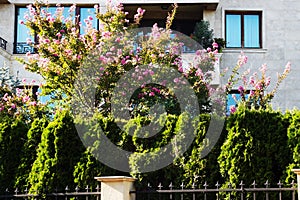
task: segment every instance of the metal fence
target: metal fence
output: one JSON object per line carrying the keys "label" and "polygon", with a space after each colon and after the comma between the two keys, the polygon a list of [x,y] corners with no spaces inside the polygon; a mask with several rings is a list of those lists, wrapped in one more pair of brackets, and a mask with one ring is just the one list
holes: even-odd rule
{"label": "metal fence", "polygon": [[249,187],[245,187],[245,185],[242,180],[238,188],[232,188],[232,185],[230,184],[225,188],[220,188],[221,184],[217,183],[214,188],[209,188],[206,182],[201,189],[197,189],[194,183],[191,189],[185,189],[183,184],[176,189],[171,183],[166,190],[160,183],[157,188],[158,189],[153,188],[148,184],[148,189],[140,191],[132,191],[130,192],[136,194],[136,200],[219,200],[223,199],[238,200],[297,200],[297,190],[296,185],[293,181],[290,185],[285,187],[280,181],[273,187],[267,180],[264,184],[264,187],[256,187],[259,185],[254,181]]}
{"label": "metal fence", "polygon": [[6,49],[7,41],[0,37],[0,47],[4,49],[5,51]]}
{"label": "metal fence", "polygon": [[37,200],[41,199],[54,200],[67,200],[71,199],[78,200],[100,200],[101,195],[100,188],[98,185],[94,190],[87,187],[83,190],[80,190],[77,186],[74,191],[69,191],[71,190],[67,187],[66,186],[65,191],[61,192],[48,193],[44,194],[29,194],[27,189],[24,190],[26,191],[18,191],[18,189],[15,189],[14,192],[10,192],[7,188],[4,194],[0,195],[0,199],[3,200],[13,200],[26,199]]}

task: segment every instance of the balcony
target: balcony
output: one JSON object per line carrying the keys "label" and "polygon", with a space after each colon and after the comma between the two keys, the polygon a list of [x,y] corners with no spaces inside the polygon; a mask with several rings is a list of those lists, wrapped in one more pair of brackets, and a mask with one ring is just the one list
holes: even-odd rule
{"label": "balcony", "polygon": [[182,4],[199,4],[206,5],[207,7],[207,9],[211,9],[215,10],[219,2],[219,0],[188,0],[190,1],[184,0],[122,0],[120,1],[124,4],[175,4],[173,3]]}
{"label": "balcony", "polygon": [[4,49],[5,50],[6,50],[7,42],[7,41],[0,37],[0,47]]}
{"label": "balcony", "polygon": [[34,51],[34,47],[33,47],[25,42],[20,42],[16,43],[16,44],[14,48],[14,53],[17,54],[27,54],[25,53],[29,52],[33,53]]}

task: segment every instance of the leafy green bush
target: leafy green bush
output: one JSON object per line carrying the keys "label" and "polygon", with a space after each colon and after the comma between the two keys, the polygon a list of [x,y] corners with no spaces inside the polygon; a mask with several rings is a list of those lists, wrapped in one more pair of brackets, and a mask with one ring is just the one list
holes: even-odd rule
{"label": "leafy green bush", "polygon": [[294,111],[286,113],[286,117],[290,120],[290,126],[289,126],[287,131],[288,141],[288,148],[290,149],[292,157],[288,166],[287,167],[285,177],[284,175],[286,184],[288,184],[292,182],[292,180],[296,180],[296,175],[290,170],[293,169],[300,168],[300,111],[298,110],[294,110]]}
{"label": "leafy green bush", "polygon": [[[283,174],[286,166],[288,165],[290,152],[288,148],[288,144],[287,131],[289,123],[288,121],[280,111],[275,111],[269,108],[267,109],[249,109],[241,104],[235,113],[230,115],[227,121],[227,128],[228,134],[226,139],[221,148],[221,152],[218,161],[220,165],[220,171],[225,181],[223,186],[227,187],[228,183],[231,183],[233,187],[239,187],[240,180],[243,180],[246,185],[251,185],[254,180],[258,183],[262,184],[267,180],[271,183],[277,183]],[[258,185],[262,187],[264,185]]]}
{"label": "leafy green bush", "polygon": [[73,119],[68,111],[62,111],[57,113],[54,119],[43,131],[41,137],[41,141],[38,147],[36,160],[34,162],[31,171],[29,175],[30,191],[32,194],[37,192],[42,193],[47,191],[62,190],[67,186],[71,188],[75,188],[75,185],[73,175],[74,166],[76,165],[80,158],[84,150],[83,146],[79,138],[73,122]]}
{"label": "leafy green bush", "polygon": [[21,163],[21,158],[23,157],[23,153],[19,151],[23,146],[26,140],[26,136],[28,129],[27,125],[21,120],[17,118],[18,119],[7,116],[1,116],[0,121],[0,182],[3,183],[0,187],[0,191],[4,191],[7,188],[13,188],[15,184],[16,179],[15,174],[17,173],[18,167]]}

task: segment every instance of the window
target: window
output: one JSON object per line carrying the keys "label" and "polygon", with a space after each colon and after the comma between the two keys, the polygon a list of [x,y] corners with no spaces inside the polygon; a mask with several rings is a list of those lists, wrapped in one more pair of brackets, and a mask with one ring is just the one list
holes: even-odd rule
{"label": "window", "polygon": [[225,31],[226,43],[226,47],[231,48],[262,48],[262,12],[250,11],[240,12],[242,11],[225,11]]}
{"label": "window", "polygon": [[[28,52],[32,52],[34,51],[33,47],[26,43],[29,38],[32,42],[35,42],[35,38],[31,34],[30,36],[30,31],[26,26],[21,23],[23,20],[25,23],[26,19],[23,18],[28,11],[29,10],[25,7],[16,7],[16,29],[15,27],[16,32],[15,36],[14,53],[19,54],[24,54]],[[77,16],[79,15],[79,21],[83,24],[80,28],[80,33],[83,34],[84,32],[84,25],[85,27],[84,19],[88,18],[90,15],[93,19],[93,27],[98,29],[98,21],[96,18],[95,9],[92,7],[82,7],[78,6],[76,10],[74,12],[73,16]],[[68,12],[70,7],[64,5],[64,9],[63,13],[64,17],[68,17],[70,13]],[[48,7],[47,11],[53,14],[56,12],[56,7]],[[74,18],[75,21],[75,17]]]}

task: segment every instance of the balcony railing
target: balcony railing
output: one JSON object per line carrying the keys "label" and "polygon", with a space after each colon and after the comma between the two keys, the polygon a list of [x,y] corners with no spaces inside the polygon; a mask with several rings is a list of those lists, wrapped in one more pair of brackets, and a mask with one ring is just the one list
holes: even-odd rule
{"label": "balcony railing", "polygon": [[7,42],[8,41],[4,40],[1,36],[0,39],[0,47],[4,49],[5,50],[6,50]]}
{"label": "balcony railing", "polygon": [[30,45],[25,42],[17,42],[14,49],[14,53],[17,54],[27,54],[25,53],[29,52],[33,53],[34,51],[34,47]]}

